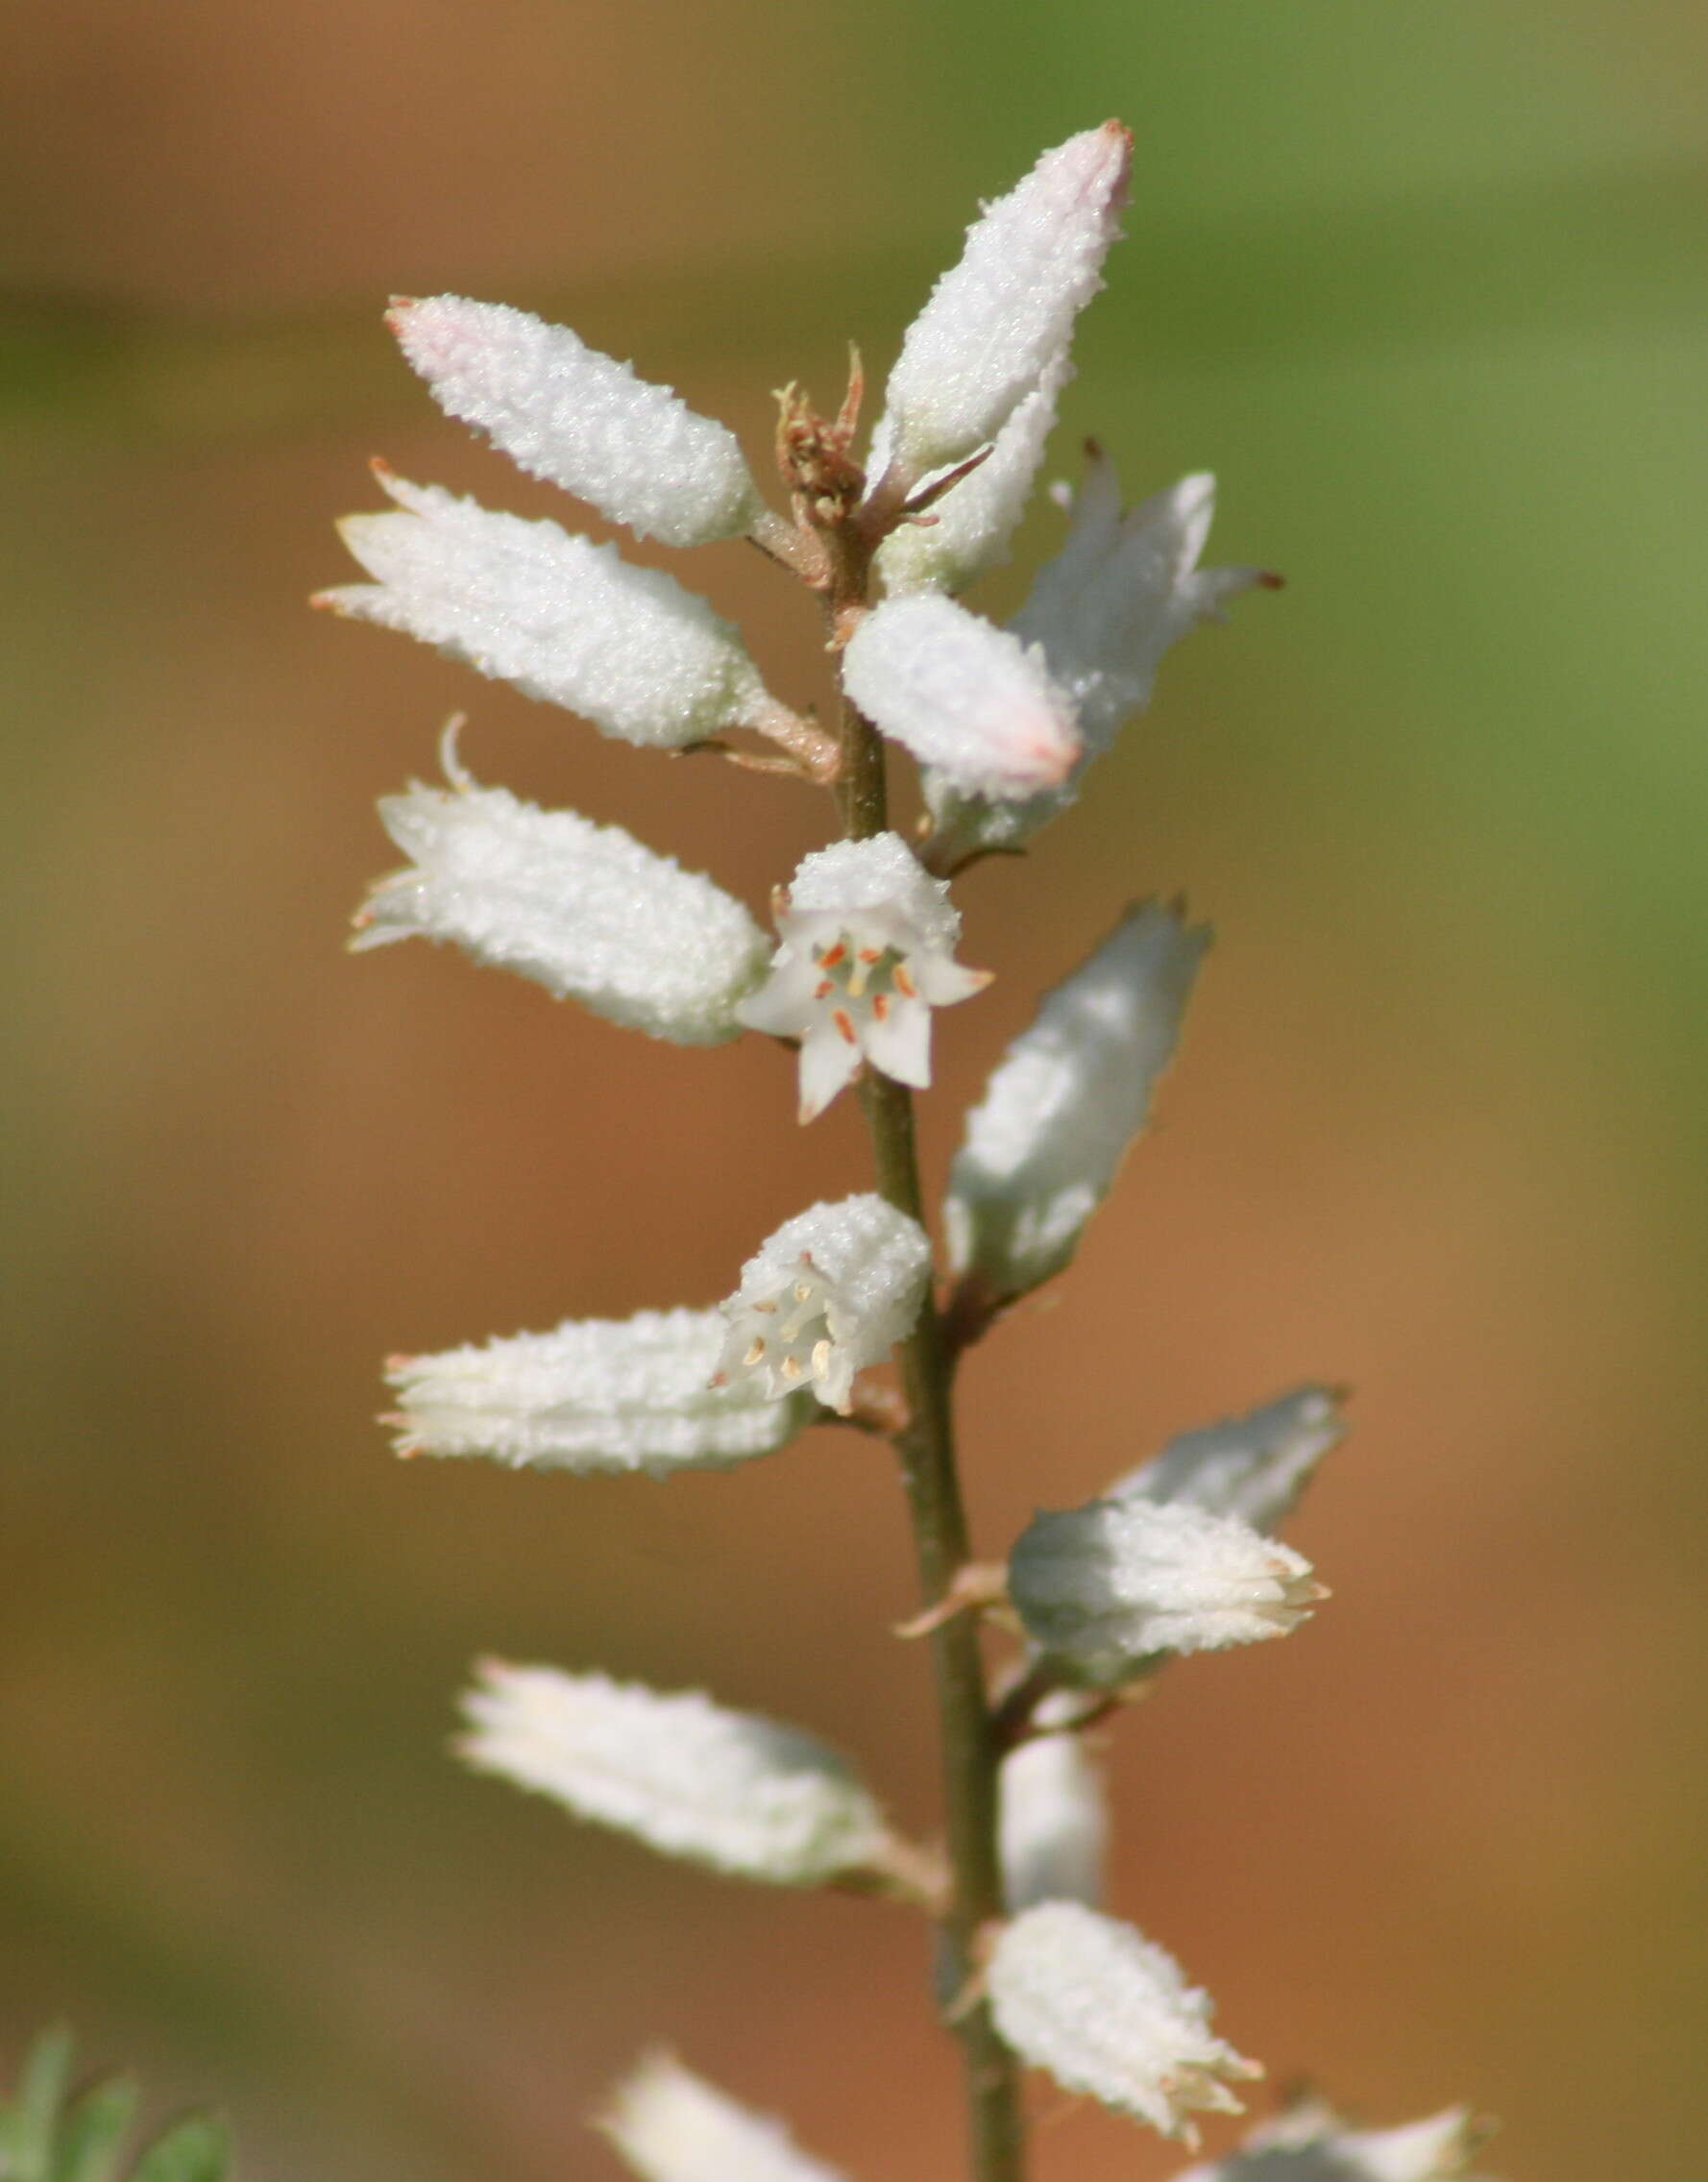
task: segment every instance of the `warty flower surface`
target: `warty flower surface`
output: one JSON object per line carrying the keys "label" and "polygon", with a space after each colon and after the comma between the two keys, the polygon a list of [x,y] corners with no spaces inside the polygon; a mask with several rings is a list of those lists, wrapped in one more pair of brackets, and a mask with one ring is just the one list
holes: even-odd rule
{"label": "warty flower surface", "polygon": [[843,2182],[838,2170],[799,2150],[782,2121],[751,2111],[691,2072],[667,2053],[647,2058],[619,2088],[600,2125],[616,2150],[644,2182]]}
{"label": "warty flower surface", "polygon": [[571,1320],[549,1332],[500,1337],[435,1354],[397,1358],[387,1371],[399,1398],[397,1448],[401,1454],[489,1458],[516,1468],[564,1469],[583,1475],[646,1473],[659,1478],[678,1469],[725,1466],[777,1450],[809,1422],[817,1405],[807,1388],[779,1401],[751,1374],[713,1385],[728,1324],[720,1310],[644,1311],[625,1320]]}
{"label": "warty flower surface", "polygon": [[680,748],[734,727],[756,725],[780,714],[734,628],[666,573],[626,563],[613,545],[596,545],[551,523],[496,512],[436,487],[416,485],[378,467],[378,481],[397,505],[393,511],[352,516],[339,525],[345,544],[375,582],[332,588],[316,599],[340,613],[409,633],[531,696],[574,710],[608,736],[641,746]]}
{"label": "warty flower surface", "polygon": [[631,1834],[655,1851],[751,1879],[784,1885],[815,1885],[881,1863],[891,1839],[873,1799],[840,1755],[800,1731],[767,1719],[725,1710],[698,1692],[665,1694],[604,1676],[487,1661],[463,1705],[470,1729],[457,1747],[468,1764],[551,1798],[577,1817]]}
{"label": "warty flower surface", "polygon": [[1245,1414],[1176,1436],[1156,1456],[1128,1472],[1107,1489],[1104,1498],[1141,1497],[1157,1503],[1188,1503],[1216,1515],[1237,1518],[1257,1531],[1271,1535],[1292,1510],[1321,1459],[1344,1435],[1340,1395],[1324,1385],[1305,1385]]}
{"label": "warty flower surface", "polygon": [[1071,699],[1050,676],[1042,652],[937,592],[921,591],[887,600],[866,616],[843,650],[844,686],[857,706],[883,734],[898,742],[963,795],[1023,797],[1062,782],[1081,752],[1082,742]]}
{"label": "warty flower surface", "polygon": [[630,366],[590,348],[573,331],[510,306],[445,295],[396,301],[387,319],[405,355],[448,414],[481,430],[524,471],[563,487],[635,532],[672,547],[687,547],[743,534],[765,507],[737,440],[724,425],[693,412],[671,389],[640,380]]}
{"label": "warty flower surface", "polygon": [[930,1275],[930,1244],[920,1225],[873,1193],[816,1206],[785,1222],[744,1265],[738,1290],[720,1307],[727,1324],[714,1385],[732,1389],[758,1387],[771,1401],[808,1390],[832,1410],[848,1413],[855,1373],[882,1361],[913,1330]]}
{"label": "warty flower surface", "polygon": [[800,1122],[810,1122],[854,1079],[864,1060],[896,1080],[920,1089],[930,1084],[930,1011],[970,996],[989,982],[989,973],[964,968],[951,960],[961,926],[944,883],[931,879],[897,835],[886,832],[869,839],[839,843],[807,856],[773,903],[780,942],[766,984],[735,1009],[740,1022],[757,1030],[799,1040]]}
{"label": "warty flower surface", "polygon": [[1031,1639],[1064,1674],[1096,1686],[1115,1686],[1141,1673],[1162,1654],[1200,1652],[1281,1636],[1297,1627],[1325,1594],[1302,1555],[1234,1518],[1217,1516],[1183,1502],[1161,1504],[1131,1496],[1037,1515],[1013,1547],[1009,1565],[1009,1593]]}
{"label": "warty flower surface", "polygon": [[712,1044],[740,1035],[736,1006],[761,978],[769,950],[765,936],[745,908],[712,881],[646,847],[619,826],[598,824],[572,811],[545,811],[499,788],[477,787],[447,748],[448,789],[416,784],[378,802],[381,821],[412,865],[377,882],[358,916],[353,947],[369,948],[416,935],[459,944],[478,961],[510,968],[614,1021],[684,1045]]}
{"label": "warty flower surface", "polygon": [[1189,927],[1181,909],[1153,902],[1133,907],[1086,961],[1042,997],[1033,1023],[1011,1043],[970,1113],[950,1171],[944,1216],[951,1263],[956,1273],[974,1273],[992,1297],[1024,1294],[1070,1262],[1085,1225],[1110,1188],[1129,1146],[1148,1117],[1154,1087],[1173,1056],[1186,1004],[1210,934],[1208,926]]}
{"label": "warty flower surface", "polygon": [[998,2032],[1022,2060],[1046,2070],[1061,2084],[1195,2145],[1194,2111],[1237,2112],[1241,2105],[1228,2086],[1263,2072],[1210,2031],[1211,2004],[1205,1992],[1189,1987],[1173,1957],[1133,1928],[1074,1901],[1051,1901],[1024,1911],[1001,1930],[988,1966],[987,1982]]}
{"label": "warty flower surface", "polygon": [[939,282],[907,333],[890,379],[880,437],[914,477],[962,460],[996,434],[1067,347],[1078,312],[1102,286],[1101,269],[1126,200],[1133,138],[1113,120],[1047,151],[1013,191],[989,204],[967,231],[964,256]]}

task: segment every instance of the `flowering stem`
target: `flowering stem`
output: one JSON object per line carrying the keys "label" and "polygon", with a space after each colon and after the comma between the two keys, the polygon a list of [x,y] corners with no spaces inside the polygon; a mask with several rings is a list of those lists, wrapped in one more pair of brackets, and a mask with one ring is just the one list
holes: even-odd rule
{"label": "flowering stem", "polygon": [[[997,1746],[985,1679],[976,1614],[952,1615],[931,1635],[941,1745],[950,1893],[942,1926],[941,1992],[964,2054],[973,2182],[1019,2182],[1023,2171],[1023,2133],[1017,2066],[996,2033],[985,1999],[968,2000],[978,1974],[977,1944],[981,1930],[1003,1913],[997,1840]],[[928,1292],[914,1333],[898,1353],[910,1421],[894,1437],[906,1487],[924,1608],[938,1606],[969,1558],[967,1528],[954,1455],[950,1358],[935,1299]],[[879,1190],[891,1206],[925,1224],[910,1093],[906,1087],[867,1067],[860,1093],[873,1150]],[[841,723],[842,761],[837,795],[848,839],[866,838],[886,828],[887,807],[883,743],[875,730],[844,697]]]}

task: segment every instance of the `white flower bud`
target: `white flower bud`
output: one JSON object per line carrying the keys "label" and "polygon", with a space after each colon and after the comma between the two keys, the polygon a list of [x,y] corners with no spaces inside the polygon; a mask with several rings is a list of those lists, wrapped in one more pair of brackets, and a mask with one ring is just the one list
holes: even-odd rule
{"label": "white flower bud", "polygon": [[1074,1510],[1038,1513],[1013,1547],[1009,1565],[1009,1595],[1033,1642],[1075,1680],[1102,1687],[1118,1685],[1148,1670],[1160,1655],[1218,1649],[1283,1635],[1298,1626],[1326,1594],[1302,1556],[1234,1518],[1217,1516],[1183,1502],[1160,1505],[1139,1497],[1093,1502]]}
{"label": "white flower bud", "polygon": [[339,526],[345,544],[377,582],[333,588],[316,601],[342,613],[411,634],[533,696],[578,712],[608,736],[643,746],[679,748],[737,725],[753,724],[778,711],[733,627],[665,573],[626,564],[614,547],[570,536],[556,524],[495,512],[435,487],[417,486],[381,470],[378,479],[400,511],[350,517]]}
{"label": "white flower bud", "polygon": [[1109,1821],[1103,1771],[1077,1733],[1036,1734],[1005,1754],[999,1770],[999,1844],[1005,1904],[1011,1915],[1048,1900],[1073,1900],[1094,1907],[1102,1900]]}
{"label": "white flower bud", "polygon": [[1239,1417],[1175,1436],[1159,1455],[1135,1468],[1108,1488],[1104,1498],[1141,1497],[1156,1503],[1187,1503],[1216,1515],[1238,1518],[1259,1532],[1272,1534],[1291,1511],[1322,1458],[1344,1434],[1339,1396],[1329,1388],[1308,1385]]}
{"label": "white flower bud", "polygon": [[772,1401],[808,1388],[825,1405],[846,1414],[855,1373],[879,1361],[914,1329],[930,1273],[930,1244],[920,1225],[874,1193],[817,1205],[784,1223],[744,1266],[739,1289],[720,1306],[727,1325],[716,1384],[733,1388],[757,1385]]}
{"label": "white flower bud", "polygon": [[549,1797],[579,1818],[631,1834],[656,1851],[746,1878],[786,1885],[816,1885],[882,1861],[891,1838],[873,1799],[838,1754],[795,1729],[760,1717],[723,1710],[700,1693],[663,1694],[606,1677],[487,1661],[463,1704],[470,1728],[458,1752],[472,1766]]}
{"label": "white flower bud", "polygon": [[642,536],[681,548],[743,534],[763,511],[763,503],[735,437],[725,426],[693,412],[671,389],[638,379],[630,366],[590,348],[573,332],[515,308],[448,295],[395,303],[387,320],[406,355],[447,413],[483,431],[524,470],[570,491]]}
{"label": "white flower bud", "polygon": [[1123,513],[1119,482],[1111,463],[1093,447],[1084,486],[1073,503],[1070,529],[1061,552],[1038,571],[1026,601],[1008,624],[1011,632],[1041,652],[1052,680],[1074,704],[1085,748],[1071,774],[1059,786],[1026,797],[998,800],[970,797],[947,768],[933,768],[923,783],[938,832],[956,860],[982,849],[1013,848],[1075,799],[1088,765],[1111,745],[1124,721],[1148,702],[1160,659],[1178,639],[1204,620],[1220,620],[1226,601],[1250,587],[1278,580],[1252,567],[1198,568],[1214,511],[1214,478],[1198,473]]}
{"label": "white flower bud", "polygon": [[1019,797],[1061,782],[1079,754],[1081,744],[1071,702],[1047,674],[1042,654],[939,593],[918,592],[883,601],[862,621],[843,651],[843,679],[849,697],[877,727],[964,794]]}
{"label": "white flower bud", "polygon": [[1462,2106],[1415,2122],[1387,2130],[1354,2130],[1319,2099],[1307,2098],[1250,2131],[1240,2148],[1222,2159],[1198,2166],[1178,2176],[1175,2182],[1454,2182],[1467,2175],[1470,2162],[1486,2133]]}
{"label": "white flower bud", "polygon": [[807,856],[774,904],[780,941],[767,984],[736,1009],[742,1024],[799,1042],[800,1121],[809,1123],[857,1073],[864,1060],[897,1081],[921,1089],[930,1085],[930,1010],[968,997],[988,983],[990,973],[964,968],[951,960],[961,926],[944,883],[931,878],[897,835],[839,843]]}
{"label": "white flower bud", "polygon": [[837,2170],[799,2150],[782,2122],[745,2108],[664,2053],[648,2057],[619,2089],[601,2126],[620,2155],[644,2182],[842,2182]]}
{"label": "white flower bud", "polygon": [[400,1454],[491,1458],[516,1468],[565,1469],[580,1475],[647,1473],[660,1477],[681,1468],[724,1466],[775,1451],[810,1421],[817,1405],[808,1392],[778,1403],[749,1375],[716,1387],[711,1385],[728,1328],[720,1311],[645,1311],[627,1319],[570,1321],[548,1333],[502,1337],[440,1353],[394,1359],[387,1376],[400,1398],[397,1446]]}
{"label": "white flower bud", "polygon": [[973,1272],[993,1298],[1018,1296],[1058,1272],[1071,1260],[1089,1216],[1111,1184],[1130,1143],[1146,1122],[1155,1085],[1173,1055],[1186,1001],[1210,934],[1208,926],[1187,927],[1181,910],[1152,902],[1130,908],[1112,933],[1077,970],[1044,995],[1033,1023],[1011,1044],[966,1120],[964,1140],[951,1167],[944,1215],[952,1266],[959,1273]]}
{"label": "white flower bud", "polygon": [[769,950],[764,934],[744,907],[711,881],[647,848],[617,825],[599,825],[571,811],[545,811],[500,789],[476,787],[447,749],[448,791],[417,784],[378,803],[383,823],[412,866],[378,882],[355,920],[354,948],[369,948],[415,935],[458,943],[479,961],[513,969],[619,1023],[683,1044],[710,1044],[740,1035],[736,1005],[762,976]]}
{"label": "white flower bud", "polygon": [[960,461],[996,434],[1067,347],[1078,312],[1101,287],[1101,268],[1126,200],[1132,140],[1128,130],[1112,120],[1044,154],[1013,191],[990,204],[968,229],[965,248],[958,264],[939,279],[923,309],[910,327],[888,384],[886,416],[895,454],[915,476]]}
{"label": "white flower bud", "polygon": [[1060,2083],[1194,2145],[1198,2137],[1189,2116],[1194,2111],[1237,2112],[1241,2104],[1227,2086],[1263,2073],[1210,2032],[1211,2003],[1205,1992],[1189,1987],[1172,1957],[1135,1929],[1075,1902],[1054,1901],[1028,1909],[1002,1929],[988,1964],[988,1984],[997,2031],[1025,2062],[1047,2070]]}
{"label": "white flower bud", "polygon": [[[1045,371],[1037,387],[1024,398],[996,435],[990,455],[931,506],[929,521],[902,524],[884,540],[875,558],[888,592],[895,596],[921,589],[957,592],[1008,559],[1010,541],[1023,514],[1056,415],[1059,394],[1073,375],[1065,351]],[[887,451],[874,445],[871,468],[881,475]]]}

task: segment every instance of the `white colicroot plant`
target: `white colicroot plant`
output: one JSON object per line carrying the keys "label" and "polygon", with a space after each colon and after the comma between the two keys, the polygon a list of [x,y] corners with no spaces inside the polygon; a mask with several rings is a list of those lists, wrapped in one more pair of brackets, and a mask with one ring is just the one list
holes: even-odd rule
{"label": "white colicroot plant", "polygon": [[[1159,1943],[1101,1908],[1107,1814],[1093,1731],[1175,1655],[1283,1636],[1328,1594],[1276,1530],[1341,1429],[1336,1396],[1311,1385],[1175,1440],[1084,1508],[1037,1515],[1000,1566],[971,1558],[951,1430],[957,1360],[1021,1298],[1061,1272],[1151,1109],[1210,935],[1174,905],[1139,903],[1040,1002],[970,1114],[948,1177],[938,1276],[914,1143],[912,1094],[930,1086],[933,1010],[973,998],[988,976],[958,962],[954,874],[1064,812],[1121,723],[1147,701],[1164,650],[1264,573],[1202,568],[1214,480],[1194,475],[1126,511],[1111,465],[1093,448],[1059,549],[1006,628],[955,597],[1006,554],[1045,450],[1079,310],[1096,294],[1126,195],[1132,139],[1115,122],[1068,139],[985,210],[907,334],[864,455],[859,365],[835,418],[785,392],[776,445],[788,513],[769,506],[731,433],[568,331],[503,306],[446,297],[394,304],[389,324],[441,405],[517,461],[642,536],[678,547],[745,537],[816,594],[841,674],[838,717],[826,724],[771,694],[737,631],[671,577],[563,530],[377,472],[393,506],[342,527],[369,580],[322,595],[339,612],[407,631],[636,746],[704,748],[831,792],[841,829],[774,891],[774,944],[742,902],[612,826],[477,785],[446,737],[443,788],[414,784],[380,806],[407,867],[378,883],[355,919],[359,948],[416,935],[448,941],[652,1037],[701,1045],[758,1031],[795,1047],[801,1122],[856,1086],[874,1152],[871,1187],[806,1208],[757,1247],[715,1309],[677,1306],[389,1361],[399,1450],[590,1474],[730,1465],[773,1454],[809,1426],[842,1422],[893,1440],[913,1529],[941,1729],[942,1841],[904,1840],[847,1761],[793,1728],[588,1672],[485,1662],[466,1702],[468,1761],[670,1854],[774,1885],[854,1887],[908,1904],[938,1926],[946,2026],[964,2050],[971,2182],[1016,2182],[1024,2168],[1023,2067],[1194,2145],[1194,2114],[1234,2112],[1259,2069],[1213,2030],[1211,2003]],[[646,2182],[837,2182],[776,2123],[655,2055],[618,2089],[602,2126]],[[1390,2130],[1357,2129],[1313,2099],[1289,2106],[1187,2182],[1437,2182],[1465,2172],[1478,2135],[1462,2109]],[[912,845],[890,827],[885,766],[891,742],[919,763],[926,820]],[[983,1624],[1014,1640],[1010,1664],[987,1676]]]}

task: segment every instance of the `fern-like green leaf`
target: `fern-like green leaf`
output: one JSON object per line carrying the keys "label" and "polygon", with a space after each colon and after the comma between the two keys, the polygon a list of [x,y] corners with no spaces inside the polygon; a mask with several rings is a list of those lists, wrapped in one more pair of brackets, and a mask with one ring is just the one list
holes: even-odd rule
{"label": "fern-like green leaf", "polygon": [[197,2113],[174,2121],[143,2147],[133,2165],[124,2162],[125,2142],[136,2111],[135,2085],[124,2076],[97,2080],[70,2094],[74,2044],[67,2028],[59,2025],[40,2036],[25,2055],[14,2088],[0,2100],[0,2182],[226,2182],[232,2152],[224,2122]]}

